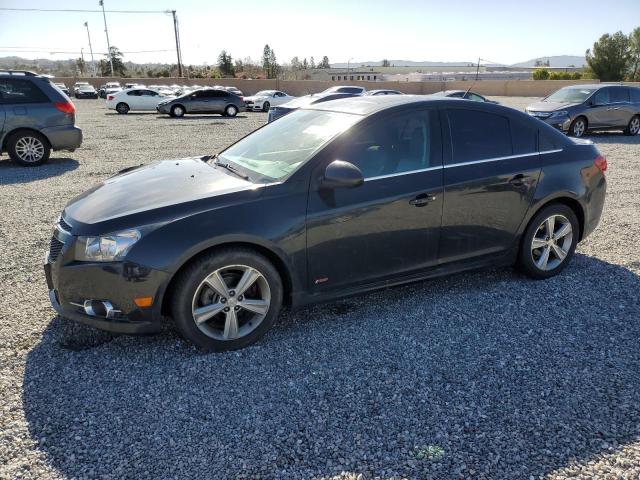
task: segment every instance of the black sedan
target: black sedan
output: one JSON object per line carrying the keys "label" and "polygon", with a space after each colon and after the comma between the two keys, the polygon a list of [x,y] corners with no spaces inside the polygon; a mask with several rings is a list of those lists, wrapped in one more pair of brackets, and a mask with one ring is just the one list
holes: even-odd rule
{"label": "black sedan", "polygon": [[488,99],[485,97],[469,90],[446,90],[432,94],[432,96],[441,97],[460,98],[480,102],[491,103],[498,104],[498,102]]}
{"label": "black sedan", "polygon": [[85,98],[96,99],[98,98],[98,93],[93,86],[89,85],[81,85],[76,88],[74,94],[76,99],[81,99]]}
{"label": "black sedan", "polygon": [[203,114],[214,113],[229,117],[235,117],[239,112],[247,110],[243,98],[229,91],[220,89],[206,88],[193,91],[173,99],[159,103],[157,107],[157,112],[167,114],[173,117],[181,117],[187,114]]}
{"label": "black sedan", "polygon": [[163,315],[172,317],[183,336],[205,350],[239,349],[258,340],[274,324],[284,303],[294,308],[376,289],[479,267],[515,265],[536,280],[555,276],[569,264],[577,244],[598,226],[605,198],[607,162],[591,142],[576,143],[553,128],[519,111],[491,104],[420,96],[391,95],[345,99],[301,108],[243,138],[215,156],[164,161],[125,170],[72,200],[65,208],[53,234],[45,268],[51,303],[61,316],[109,330],[129,333],[158,331]]}

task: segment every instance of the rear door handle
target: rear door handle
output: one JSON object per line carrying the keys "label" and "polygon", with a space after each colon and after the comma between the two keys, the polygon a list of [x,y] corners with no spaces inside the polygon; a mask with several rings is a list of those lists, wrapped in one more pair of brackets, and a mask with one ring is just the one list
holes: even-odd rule
{"label": "rear door handle", "polygon": [[410,204],[417,207],[421,207],[425,206],[429,203],[436,200],[436,198],[437,198],[435,194],[428,193],[424,193],[416,196],[414,199],[410,200]]}
{"label": "rear door handle", "polygon": [[525,175],[521,174],[517,174],[509,180],[509,184],[516,186],[523,186],[525,183]]}

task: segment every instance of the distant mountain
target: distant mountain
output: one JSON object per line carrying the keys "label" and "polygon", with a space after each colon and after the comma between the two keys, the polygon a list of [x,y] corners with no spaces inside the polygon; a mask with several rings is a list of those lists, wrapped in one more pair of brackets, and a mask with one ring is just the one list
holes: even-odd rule
{"label": "distant mountain", "polygon": [[[401,60],[393,60],[389,59],[389,65],[397,67],[444,67],[467,66],[474,66],[477,62],[470,61],[448,62],[419,61]],[[382,66],[383,61],[353,61],[348,64],[346,63],[332,63],[330,67],[335,68],[359,67],[363,65],[365,66],[378,67]]]}
{"label": "distant mountain", "polygon": [[536,62],[540,62],[540,64],[545,65],[548,60],[549,64],[548,67],[555,67],[559,68],[566,67],[581,67],[586,65],[586,60],[584,56],[559,55],[559,56],[540,57],[523,62],[510,65],[514,67],[532,67],[536,66]]}

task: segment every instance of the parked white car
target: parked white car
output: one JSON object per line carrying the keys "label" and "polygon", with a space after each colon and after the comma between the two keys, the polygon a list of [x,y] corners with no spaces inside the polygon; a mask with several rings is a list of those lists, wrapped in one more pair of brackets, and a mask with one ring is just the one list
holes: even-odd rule
{"label": "parked white car", "polygon": [[296,97],[291,96],[284,92],[275,90],[265,90],[259,92],[252,96],[245,96],[244,99],[246,105],[247,111],[268,111],[271,106],[277,106],[288,102],[294,99]]}
{"label": "parked white car", "polygon": [[174,97],[164,94],[158,91],[144,88],[132,88],[107,96],[106,105],[108,109],[115,110],[121,114],[125,114],[132,110],[155,111],[158,104],[163,101]]}
{"label": "parked white car", "polygon": [[119,92],[123,90],[119,82],[107,82],[105,85],[105,96],[112,95]]}

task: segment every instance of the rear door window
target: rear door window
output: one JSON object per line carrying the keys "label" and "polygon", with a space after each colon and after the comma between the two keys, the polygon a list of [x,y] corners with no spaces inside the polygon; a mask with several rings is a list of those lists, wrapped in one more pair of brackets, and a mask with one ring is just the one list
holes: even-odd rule
{"label": "rear door window", "polygon": [[457,108],[450,108],[446,112],[451,134],[452,152],[450,163],[461,163],[509,156],[513,154],[511,134],[509,120],[505,117],[497,114],[476,110]]}
{"label": "rear door window", "polygon": [[611,103],[624,103],[629,102],[629,93],[627,88],[623,87],[612,87],[610,90],[610,99]]}
{"label": "rear door window", "polygon": [[50,102],[49,98],[39,89],[35,83],[25,79],[1,78],[0,81],[0,102],[3,104],[25,104]]}
{"label": "rear door window", "polygon": [[640,88],[636,88],[630,87],[632,88],[629,88],[631,102],[636,103],[640,103]]}

